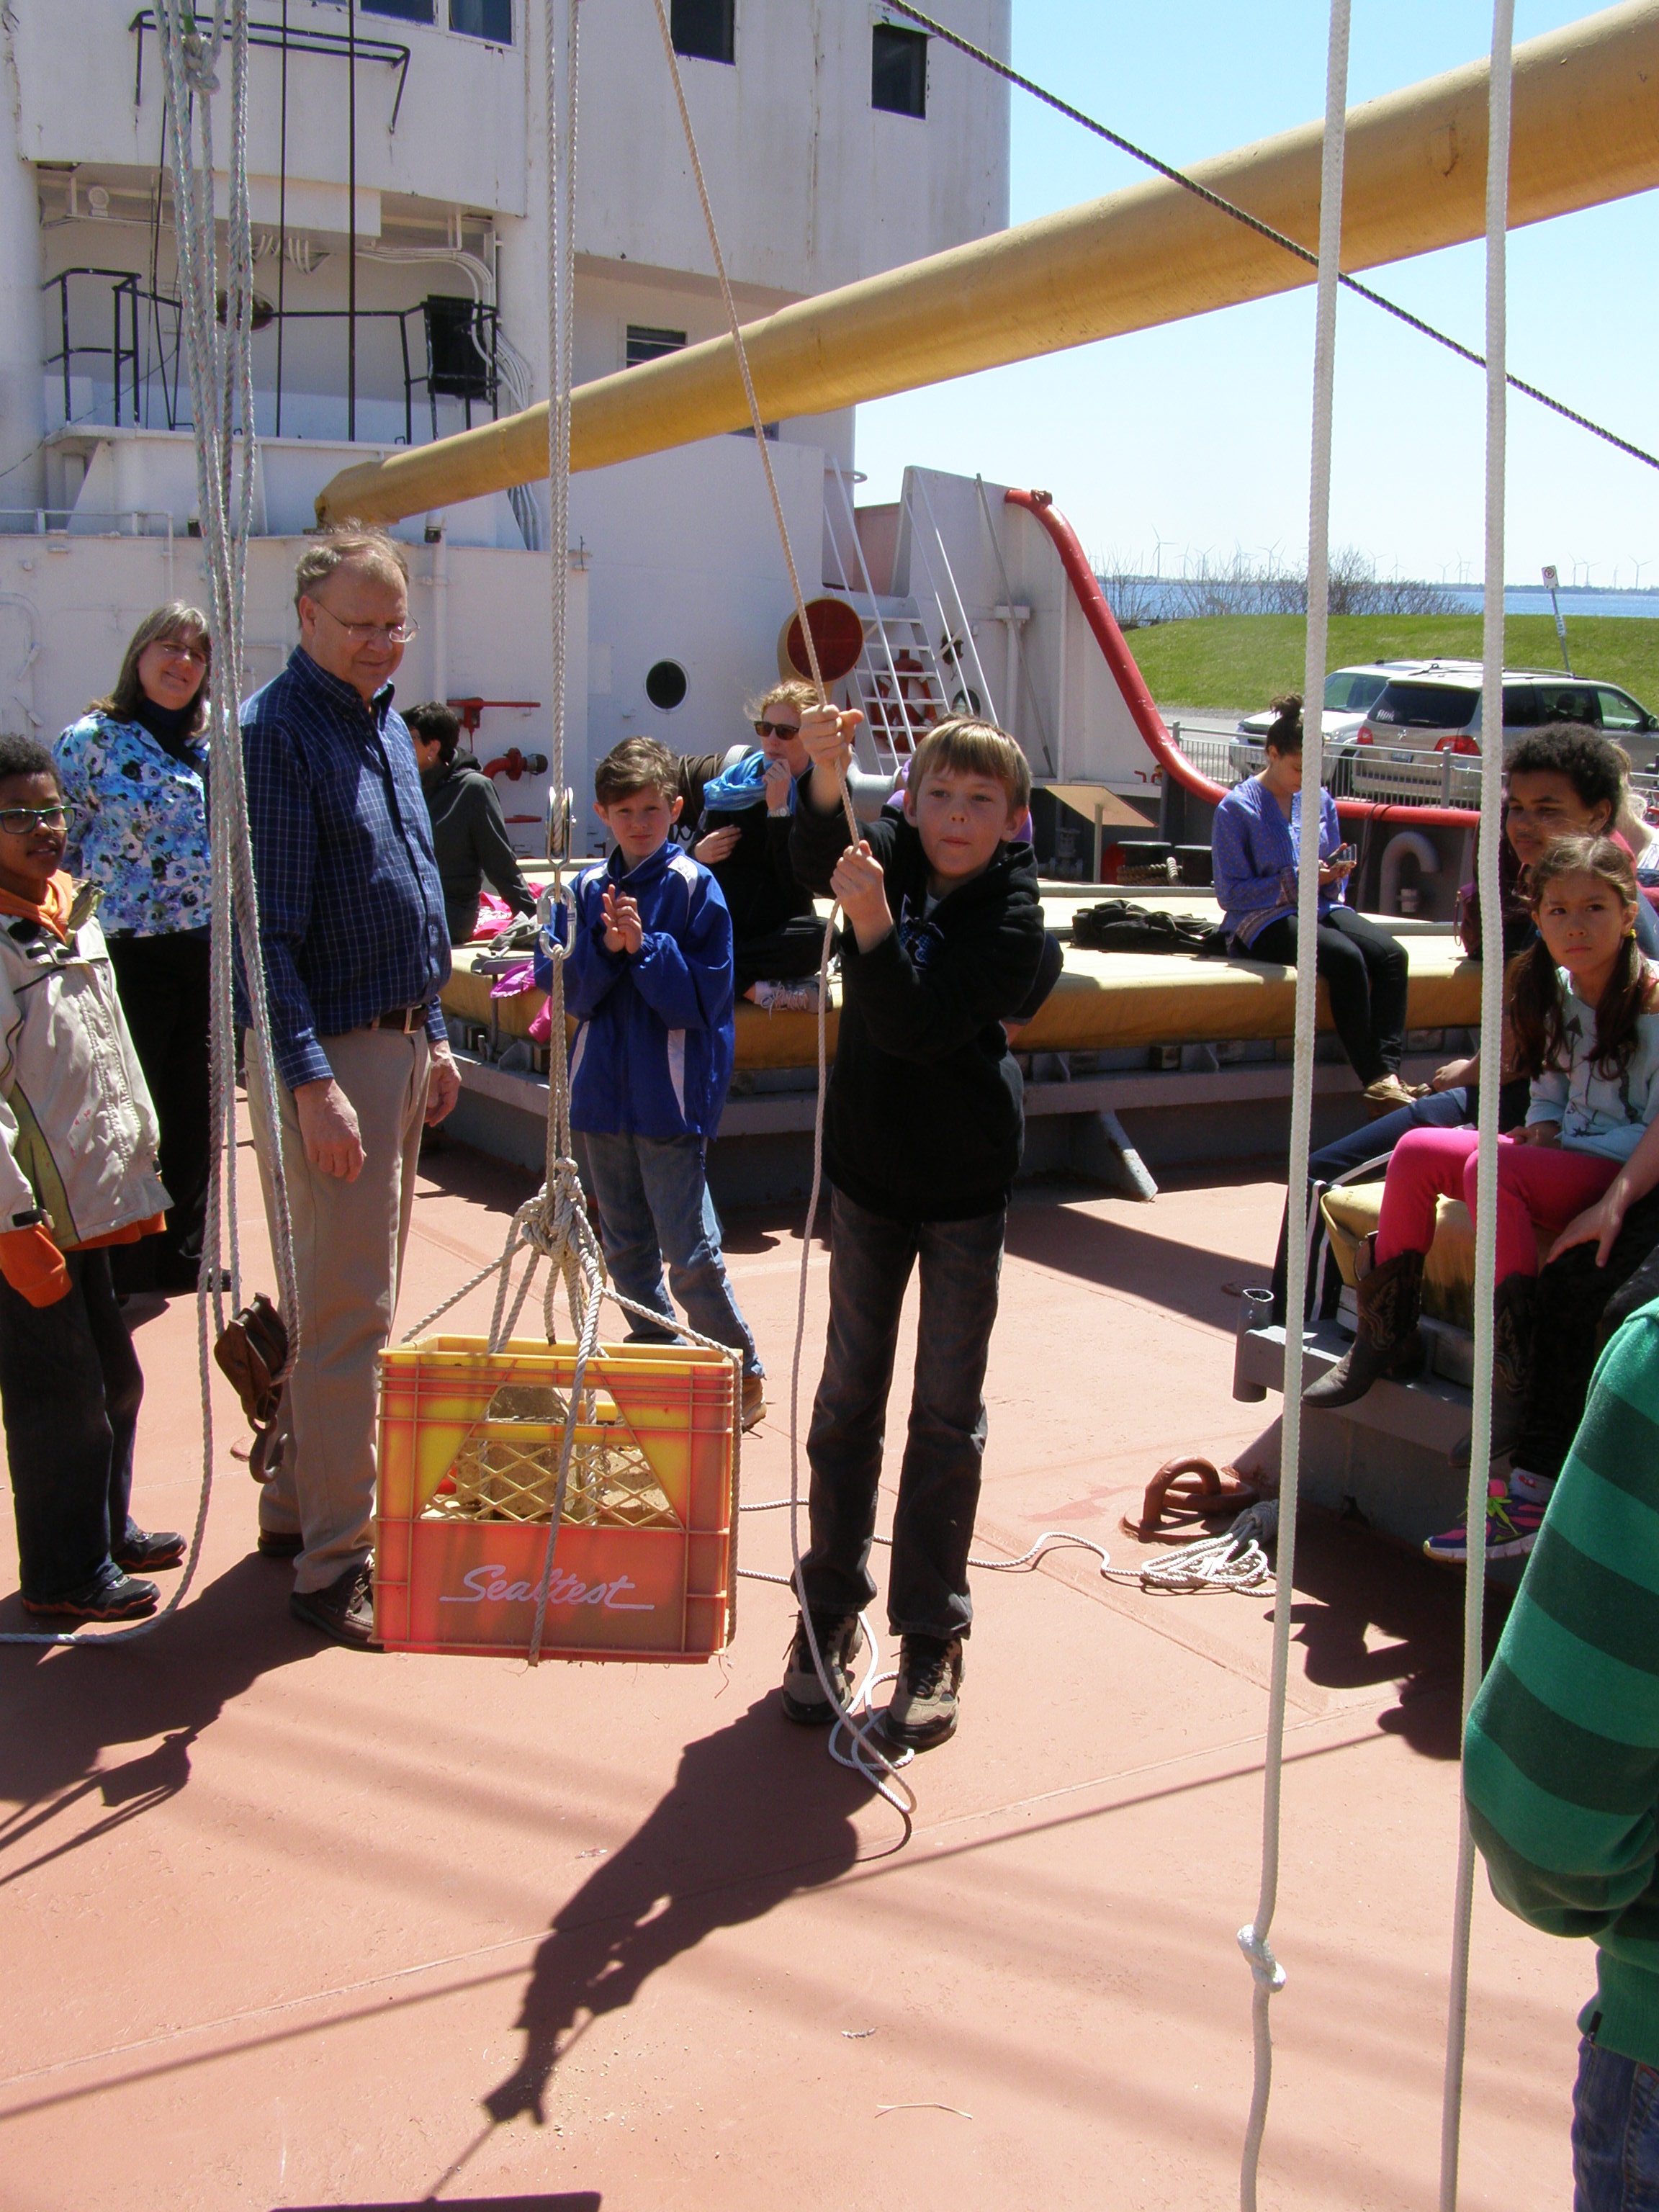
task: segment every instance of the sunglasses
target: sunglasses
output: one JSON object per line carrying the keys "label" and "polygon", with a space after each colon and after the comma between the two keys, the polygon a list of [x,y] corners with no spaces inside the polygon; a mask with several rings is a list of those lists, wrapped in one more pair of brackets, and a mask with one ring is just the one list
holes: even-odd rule
{"label": "sunglasses", "polygon": [[793,738],[799,735],[799,723],[785,725],[758,719],[753,725],[756,734],[763,738],[770,736],[780,738]]}
{"label": "sunglasses", "polygon": [[21,836],[30,835],[37,825],[48,829],[62,829],[67,826],[67,811],[64,805],[60,804],[42,808],[13,807],[0,809],[0,831],[9,836]]}

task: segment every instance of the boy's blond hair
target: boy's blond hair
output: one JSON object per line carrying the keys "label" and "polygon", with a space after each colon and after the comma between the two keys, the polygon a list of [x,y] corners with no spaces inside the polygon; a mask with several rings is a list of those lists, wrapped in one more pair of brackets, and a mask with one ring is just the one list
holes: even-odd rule
{"label": "boy's blond hair", "polygon": [[638,736],[622,740],[599,764],[595,775],[596,804],[606,807],[644,790],[656,790],[671,803],[678,794],[678,769],[673,755],[654,739]]}
{"label": "boy's blond hair", "polygon": [[970,716],[956,716],[941,722],[927,734],[912,755],[906,790],[915,792],[927,775],[945,771],[983,776],[1000,782],[1007,794],[1010,816],[1023,814],[1030,805],[1032,781],[1029,763],[1015,739],[993,724]]}

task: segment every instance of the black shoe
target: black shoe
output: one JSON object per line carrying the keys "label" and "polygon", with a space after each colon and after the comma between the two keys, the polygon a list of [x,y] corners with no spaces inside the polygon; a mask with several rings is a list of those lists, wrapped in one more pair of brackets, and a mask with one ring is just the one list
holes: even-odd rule
{"label": "black shoe", "polygon": [[368,1563],[345,1570],[333,1583],[317,1591],[292,1594],[289,1601],[290,1615],[339,1644],[366,1650],[374,1643],[372,1569]]}
{"label": "black shoe", "polygon": [[177,1567],[184,1559],[187,1547],[185,1536],[177,1532],[160,1531],[150,1533],[133,1529],[124,1538],[112,1546],[111,1555],[116,1566],[130,1572],[147,1573]]}
{"label": "black shoe", "polygon": [[259,1556],[277,1560],[290,1560],[297,1556],[304,1547],[304,1539],[301,1533],[272,1532],[261,1529],[258,1535],[257,1548]]}
{"label": "black shoe", "polygon": [[132,1578],[112,1567],[79,1590],[51,1599],[34,1599],[24,1594],[21,1603],[27,1613],[103,1623],[140,1619],[155,1612],[161,1595],[155,1583]]}
{"label": "black shoe", "polygon": [[943,1743],[956,1731],[959,1709],[959,1690],[963,1668],[963,1644],[960,1635],[946,1639],[913,1634],[902,1638],[900,1668],[890,1702],[881,1718],[882,1733],[899,1747],[918,1752]]}
{"label": "black shoe", "polygon": [[[799,1619],[789,1650],[781,1693],[783,1711],[791,1720],[805,1726],[825,1726],[837,1717],[814,1663],[805,1621]],[[862,1640],[857,1615],[835,1616],[813,1613],[812,1626],[825,1672],[841,1709],[849,1706],[855,1691],[854,1661]]]}

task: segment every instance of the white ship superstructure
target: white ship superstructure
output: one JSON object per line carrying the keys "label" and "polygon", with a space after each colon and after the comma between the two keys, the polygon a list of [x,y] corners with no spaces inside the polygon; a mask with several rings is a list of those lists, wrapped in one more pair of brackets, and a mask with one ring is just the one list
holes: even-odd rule
{"label": "white ship superstructure", "polygon": [[[291,566],[319,489],[347,463],[429,440],[546,396],[548,275],[542,9],[509,0],[260,0],[252,35],[250,173],[258,253],[256,543],[249,549],[248,682],[268,680],[295,643]],[[204,599],[188,381],[182,358],[163,82],[152,14],[106,0],[53,0],[4,15],[10,144],[0,177],[0,720],[50,738],[108,685],[136,620],[164,598]],[[673,34],[739,311],[744,319],[994,231],[1008,219],[1007,88],[867,0],[779,8],[754,0],[674,0]],[[866,623],[866,655],[845,689],[870,708],[879,752],[954,701],[983,704],[1018,728],[1038,771],[1146,781],[1146,762],[1038,529],[971,477],[910,477],[897,507],[855,509],[852,410],[769,424],[775,468],[804,582],[851,600]],[[631,731],[694,751],[732,740],[745,695],[773,677],[790,593],[751,438],[732,435],[575,477],[571,489],[571,780],[584,801],[592,760]],[[581,9],[575,376],[581,383],[719,333],[724,317],[650,0],[588,0]],[[399,696],[474,701],[478,757],[544,761],[550,726],[545,484],[408,519],[418,634],[398,680]],[[531,765],[501,787],[520,843],[539,842],[547,777]],[[1008,52],[1010,0],[957,0],[952,25],[998,54]]]}

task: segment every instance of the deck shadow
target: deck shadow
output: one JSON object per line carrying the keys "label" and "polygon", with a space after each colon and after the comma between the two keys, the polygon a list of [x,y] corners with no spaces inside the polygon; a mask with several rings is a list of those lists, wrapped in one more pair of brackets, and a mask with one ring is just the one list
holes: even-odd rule
{"label": "deck shadow", "polygon": [[1025,1261],[1230,1334],[1234,1325],[1237,1302],[1223,1286],[1234,1279],[1266,1283],[1271,1272],[1271,1255],[1261,1260],[1205,1244],[1194,1244],[1138,1227],[1121,1217],[1103,1218],[1064,1203],[1058,1196],[1052,1206],[1016,1203],[1008,1212],[1005,1249],[1011,1259]]}
{"label": "deck shadow", "polygon": [[[0,1824],[0,1887],[17,1879],[30,1868],[103,1836],[180,1792],[191,1778],[191,1746],[232,1702],[266,1673],[315,1656],[318,1640],[289,1620],[286,1607],[291,1577],[270,1561],[250,1555],[204,1587],[150,1637],[110,1650],[9,1648],[0,1659],[7,1724],[0,1735],[0,1799],[15,1808]],[[54,1844],[50,1825],[64,1810],[96,1794],[106,1808],[105,1816],[64,1844]],[[100,1767],[100,1755],[112,1746],[163,1739],[124,1765]],[[0,1607],[0,1626],[33,1626],[15,1600]]]}
{"label": "deck shadow", "polygon": [[869,1786],[843,1768],[826,1769],[822,1734],[793,1727],[769,1694],[724,1729],[685,1746],[673,1784],[638,1829],[557,1911],[536,1956],[516,2025],[526,2037],[521,2063],[482,2100],[488,2117],[497,2125],[523,2113],[543,2124],[546,2094],[557,2065],[592,2020],[629,2007],[647,1979],[716,1931],[760,1919],[798,1894],[832,1883],[856,1863],[859,1843],[852,1816],[870,1797]]}
{"label": "deck shadow", "polygon": [[[603,2198],[599,2191],[573,2191],[543,2194],[443,2199],[446,2212],[600,2212]],[[282,2205],[272,2208],[272,2212],[420,2212],[420,2207],[437,2201],[429,2197],[422,2199],[317,2206]]]}
{"label": "deck shadow", "polygon": [[[1397,1684],[1400,1702],[1380,1714],[1378,1725],[1428,1758],[1455,1761],[1460,1755],[1464,1588],[1462,1577],[1368,1531],[1323,1514],[1310,1513],[1300,1520],[1296,1553],[1295,1641],[1304,1649],[1305,1679],[1319,1686],[1343,1691]],[[1483,1664],[1488,1665],[1508,1609],[1509,1593],[1492,1586],[1486,1595]],[[1374,1650],[1366,1644],[1370,1628],[1391,1640]]]}

